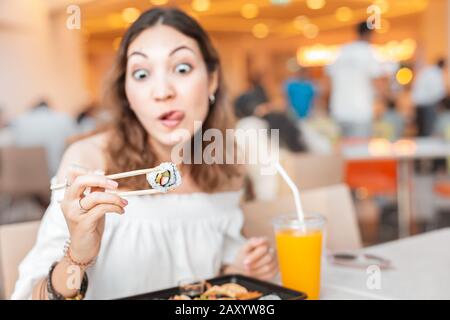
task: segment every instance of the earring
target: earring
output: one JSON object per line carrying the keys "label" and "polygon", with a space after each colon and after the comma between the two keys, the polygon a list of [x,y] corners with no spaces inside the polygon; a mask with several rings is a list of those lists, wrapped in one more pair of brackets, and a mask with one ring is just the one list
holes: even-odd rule
{"label": "earring", "polygon": [[214,95],[213,94],[209,96],[209,101],[211,105],[215,103],[215,99],[216,100]]}

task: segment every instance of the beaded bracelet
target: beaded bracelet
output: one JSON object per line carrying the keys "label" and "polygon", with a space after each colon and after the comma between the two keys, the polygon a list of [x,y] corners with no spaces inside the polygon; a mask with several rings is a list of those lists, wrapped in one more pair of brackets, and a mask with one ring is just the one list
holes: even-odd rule
{"label": "beaded bracelet", "polygon": [[83,269],[85,269],[91,266],[95,263],[96,259],[92,259],[92,260],[86,263],[82,263],[77,261],[73,259],[70,253],[70,248],[71,240],[69,239],[67,239],[64,246],[64,250],[63,252],[65,257],[69,260],[70,264],[77,266]]}
{"label": "beaded bracelet", "polygon": [[84,299],[88,286],[88,278],[87,273],[84,273],[82,281],[80,287],[77,292],[77,294],[73,297],[68,298],[62,295],[55,290],[52,283],[52,275],[55,268],[58,263],[59,262],[54,262],[50,268],[47,281],[47,291],[48,299],[51,300],[80,300]]}

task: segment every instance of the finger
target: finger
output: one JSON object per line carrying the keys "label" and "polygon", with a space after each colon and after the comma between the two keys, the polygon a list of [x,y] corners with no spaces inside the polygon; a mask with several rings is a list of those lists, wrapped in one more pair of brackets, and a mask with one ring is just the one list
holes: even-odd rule
{"label": "finger", "polygon": [[262,280],[268,281],[272,280],[277,276],[278,272],[278,268],[274,268],[274,270],[266,274],[259,277]]}
{"label": "finger", "polygon": [[68,168],[66,179],[68,184],[71,185],[76,178],[77,177],[83,175],[89,174],[89,169],[75,164],[71,164]]}
{"label": "finger", "polygon": [[247,241],[243,247],[243,250],[244,254],[248,254],[252,251],[257,247],[265,243],[268,243],[267,239],[263,237],[258,237],[260,238],[251,238]]}
{"label": "finger", "polygon": [[278,266],[276,260],[274,260],[270,262],[270,263],[263,266],[256,270],[252,270],[250,273],[252,276],[260,278],[267,278],[272,277],[276,274],[278,270]]}
{"label": "finger", "polygon": [[91,187],[98,187],[106,189],[115,189],[118,187],[118,183],[116,181],[109,179],[104,176],[100,175],[94,175],[83,175],[76,177],[72,184],[67,191],[67,196],[72,199],[76,199],[80,198],[83,194],[86,188]]}
{"label": "finger", "polygon": [[68,171],[66,176],[66,180],[69,186],[73,183],[73,182],[78,176],[92,174],[99,175],[103,175],[106,173],[102,170],[95,169],[97,170],[90,169],[76,164],[72,164],[68,167]]}
{"label": "finger", "polygon": [[256,270],[264,266],[265,265],[269,264],[275,259],[274,255],[270,253],[267,253],[264,255],[259,259],[250,264],[246,265],[249,270]]}
{"label": "finger", "polygon": [[255,248],[249,253],[247,255],[244,260],[244,264],[246,265],[250,265],[252,264],[261,258],[266,254],[267,254],[269,250],[269,246],[267,244],[263,244]]}
{"label": "finger", "polygon": [[97,191],[89,194],[80,200],[80,205],[82,209],[89,210],[100,204],[113,204],[117,206],[124,207],[128,204],[128,201],[115,194],[103,192],[97,192]]}
{"label": "finger", "polygon": [[120,206],[115,205],[111,204],[101,204],[96,206],[92,209],[86,214],[84,215],[82,220],[80,223],[87,227],[87,228],[95,226],[97,224],[98,220],[102,218],[107,213],[113,213],[122,214],[126,211]]}

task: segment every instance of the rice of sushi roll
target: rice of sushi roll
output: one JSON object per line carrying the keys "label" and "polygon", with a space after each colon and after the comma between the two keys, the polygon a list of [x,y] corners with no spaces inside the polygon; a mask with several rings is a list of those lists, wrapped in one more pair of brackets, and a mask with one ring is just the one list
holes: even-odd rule
{"label": "rice of sushi roll", "polygon": [[148,181],[152,188],[160,191],[165,192],[178,186],[181,184],[181,176],[175,164],[170,162],[161,163],[158,167],[158,170],[151,172],[146,175]]}

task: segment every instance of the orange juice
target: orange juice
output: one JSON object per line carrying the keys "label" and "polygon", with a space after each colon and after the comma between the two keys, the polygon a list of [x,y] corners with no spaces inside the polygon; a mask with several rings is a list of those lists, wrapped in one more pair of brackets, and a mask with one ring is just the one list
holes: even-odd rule
{"label": "orange juice", "polygon": [[320,289],[321,258],[322,254],[324,219],[318,215],[313,216],[306,216],[305,221],[300,222],[295,218],[289,218],[277,219],[275,223],[275,235],[282,282],[283,286],[306,293],[309,299],[319,299]]}
{"label": "orange juice", "polygon": [[281,276],[283,285],[289,288],[307,293],[309,299],[319,299],[320,282],[322,235],[322,231],[315,231],[304,233],[297,230],[291,230],[287,229],[278,231],[276,235],[276,239]]}

